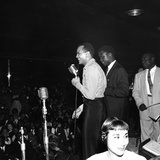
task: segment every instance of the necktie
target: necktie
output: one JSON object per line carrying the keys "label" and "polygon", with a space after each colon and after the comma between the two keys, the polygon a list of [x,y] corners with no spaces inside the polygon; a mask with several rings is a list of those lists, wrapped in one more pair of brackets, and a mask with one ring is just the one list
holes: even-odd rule
{"label": "necktie", "polygon": [[151,80],[150,69],[148,71],[148,82],[151,95],[152,94],[153,84]]}

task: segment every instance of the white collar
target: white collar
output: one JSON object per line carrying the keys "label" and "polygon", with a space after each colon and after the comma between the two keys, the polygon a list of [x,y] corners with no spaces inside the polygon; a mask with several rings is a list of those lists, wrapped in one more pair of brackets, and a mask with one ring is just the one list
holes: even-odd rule
{"label": "white collar", "polygon": [[154,67],[150,69],[150,72],[155,72],[156,68],[157,68],[156,65]]}
{"label": "white collar", "polygon": [[115,60],[109,64],[107,73],[108,73],[115,63],[117,61]]}

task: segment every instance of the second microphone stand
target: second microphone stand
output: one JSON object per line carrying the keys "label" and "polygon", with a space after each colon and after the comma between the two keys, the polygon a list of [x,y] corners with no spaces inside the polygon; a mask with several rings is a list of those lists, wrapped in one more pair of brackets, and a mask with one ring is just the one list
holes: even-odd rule
{"label": "second microphone stand", "polygon": [[46,118],[47,112],[46,106],[45,99],[42,99],[43,105],[42,112],[43,112],[44,126],[44,146],[46,154],[46,160],[49,160],[49,151],[48,140],[47,127],[47,122]]}
{"label": "second microphone stand", "polygon": [[20,131],[21,133],[21,146],[22,156],[22,160],[26,160],[25,153],[25,148],[24,135],[24,130],[22,126]]}

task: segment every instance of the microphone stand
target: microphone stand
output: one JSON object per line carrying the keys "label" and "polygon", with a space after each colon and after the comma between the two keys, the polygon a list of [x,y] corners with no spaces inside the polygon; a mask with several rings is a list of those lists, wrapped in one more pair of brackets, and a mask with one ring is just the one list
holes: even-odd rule
{"label": "microphone stand", "polygon": [[[76,133],[77,123],[76,125],[77,120],[76,116],[76,112],[75,113],[74,124],[74,136],[73,147],[73,151],[75,155],[75,145],[76,137]],[[77,107],[77,100],[78,90],[76,88],[75,101],[75,111],[76,111]]]}
{"label": "microphone stand", "polygon": [[49,160],[49,153],[48,140],[47,127],[47,120],[46,119],[47,111],[45,103],[45,99],[42,99],[43,105],[43,112],[44,126],[44,146],[46,154],[46,160]]}
{"label": "microphone stand", "polygon": [[24,131],[22,126],[20,131],[21,133],[21,146],[22,156],[22,160],[25,160],[25,149],[24,136]]}
{"label": "microphone stand", "polygon": [[[74,126],[74,134],[73,147],[73,151],[75,154],[75,147],[76,133],[76,123],[77,119],[76,121],[76,116],[77,102],[77,97],[78,91],[76,87],[75,101],[75,113]],[[78,70],[73,63],[69,68],[68,68],[71,73],[75,75],[76,78],[78,75]],[[79,69],[79,64],[78,67]]]}

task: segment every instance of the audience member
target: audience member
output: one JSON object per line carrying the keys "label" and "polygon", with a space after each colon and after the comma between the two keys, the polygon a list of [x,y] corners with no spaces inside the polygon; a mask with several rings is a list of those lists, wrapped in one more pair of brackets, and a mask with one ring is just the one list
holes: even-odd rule
{"label": "audience member", "polygon": [[56,134],[57,122],[58,121],[53,121],[51,129],[51,133]]}
{"label": "audience member", "polygon": [[12,150],[11,149],[9,145],[8,147],[5,143],[5,141],[4,137],[1,137],[0,135],[0,160],[15,160],[19,157],[17,157],[12,154]]}
{"label": "audience member", "polygon": [[13,109],[17,109],[18,113],[18,116],[21,111],[22,107],[22,106],[19,95],[18,94],[14,94],[16,95],[13,95],[12,100],[11,112],[11,114]]}
{"label": "audience member", "polygon": [[12,110],[12,114],[11,114],[13,117],[13,123],[15,126],[18,125],[19,121],[19,116],[18,109],[17,108],[13,108]]}
{"label": "audience member", "polygon": [[4,139],[5,144],[7,145],[11,145],[11,141],[12,143],[10,136],[9,138],[9,133],[7,129],[7,128],[4,127],[1,132],[1,135]]}
{"label": "audience member", "polygon": [[9,134],[10,140],[11,138],[11,143],[14,142],[14,141],[16,137],[14,131],[14,126],[12,122],[8,122],[6,126]]}

